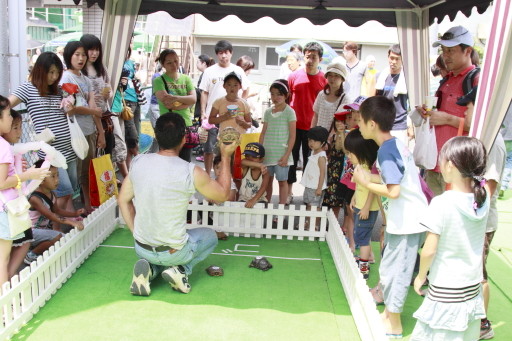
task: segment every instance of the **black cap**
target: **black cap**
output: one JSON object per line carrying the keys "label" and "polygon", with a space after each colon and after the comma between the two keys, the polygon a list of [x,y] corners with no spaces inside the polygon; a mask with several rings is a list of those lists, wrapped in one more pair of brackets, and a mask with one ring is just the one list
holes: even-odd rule
{"label": "black cap", "polygon": [[310,129],[307,134],[307,138],[310,139],[324,143],[325,142],[327,142],[329,134],[328,130],[323,127],[319,126],[317,126]]}
{"label": "black cap", "polygon": [[255,157],[262,157],[262,159],[265,155],[265,149],[263,145],[259,143],[248,143],[245,147],[243,154],[245,155],[249,155]]}
{"label": "black cap", "polygon": [[472,103],[474,104],[476,100],[476,95],[478,90],[478,86],[475,86],[465,95],[457,99],[457,100],[456,104],[460,106],[466,106],[470,103]]}
{"label": "black cap", "polygon": [[241,78],[238,74],[233,71],[229,73],[224,77],[224,82],[228,82],[226,81],[232,78],[236,79],[240,84],[242,83]]}

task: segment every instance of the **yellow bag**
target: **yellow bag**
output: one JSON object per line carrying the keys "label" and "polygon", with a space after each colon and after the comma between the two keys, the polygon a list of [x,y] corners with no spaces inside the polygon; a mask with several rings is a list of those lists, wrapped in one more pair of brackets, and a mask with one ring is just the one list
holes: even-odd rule
{"label": "yellow bag", "polygon": [[118,192],[117,182],[114,168],[109,154],[105,154],[91,160],[89,171],[89,178],[90,200],[92,206],[99,206],[113,196],[117,196]]}
{"label": "yellow bag", "polygon": [[260,133],[245,133],[247,134],[242,134],[240,140],[240,148],[242,152],[245,150],[245,146],[249,143],[255,142],[259,142]]}
{"label": "yellow bag", "polygon": [[120,117],[124,120],[129,120],[133,119],[134,115],[131,108],[126,103],[124,97],[124,93],[125,92],[121,91],[121,95],[123,108],[121,112]]}

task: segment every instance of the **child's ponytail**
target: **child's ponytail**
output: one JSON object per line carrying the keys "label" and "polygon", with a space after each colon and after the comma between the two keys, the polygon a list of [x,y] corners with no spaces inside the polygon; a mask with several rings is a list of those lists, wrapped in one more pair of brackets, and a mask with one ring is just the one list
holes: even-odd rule
{"label": "child's ponytail", "polygon": [[487,196],[487,192],[484,186],[485,186],[486,180],[481,176],[473,176],[473,190],[475,202],[475,209],[482,207],[485,202]]}
{"label": "child's ponytail", "polygon": [[445,161],[450,161],[456,167],[463,177],[471,179],[471,186],[473,190],[475,202],[474,209],[481,208],[487,197],[487,193],[485,189],[485,180],[483,176],[486,170],[487,158],[487,153],[485,147],[481,141],[473,137],[462,136],[452,138],[445,143],[442,148],[439,157],[440,162]]}

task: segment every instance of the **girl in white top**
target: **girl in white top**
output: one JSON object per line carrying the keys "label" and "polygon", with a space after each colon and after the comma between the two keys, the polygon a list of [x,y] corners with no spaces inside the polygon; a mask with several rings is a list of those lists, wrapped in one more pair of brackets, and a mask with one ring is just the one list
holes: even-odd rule
{"label": "girl in white top", "polygon": [[345,66],[340,63],[332,63],[328,65],[325,75],[327,82],[324,88],[324,90],[319,92],[313,106],[314,115],[312,120],[311,127],[320,126],[324,127],[326,129],[330,129],[336,112],[345,105],[352,103],[351,99],[344,93],[343,84],[347,77],[347,72]]}
{"label": "girl in white top", "polygon": [[480,335],[480,320],[486,317],[481,289],[482,273],[482,257],[486,224],[489,208],[489,198],[484,187],[485,181],[482,176],[486,168],[486,151],[482,143],[474,138],[461,136],[450,139],[442,148],[439,156],[441,172],[445,182],[451,184],[451,189],[433,199],[420,223],[427,229],[427,236],[421,255],[420,270],[414,282],[414,290],[421,295],[421,287],[425,282],[428,274],[429,283],[428,292],[422,306],[413,314],[417,321],[411,340],[478,340]]}
{"label": "girl in white top", "polygon": [[308,209],[312,206],[320,207],[322,203],[324,191],[327,187],[327,156],[324,147],[327,143],[328,133],[327,129],[320,127],[314,127],[309,130],[307,135],[308,139],[308,145],[311,150],[307,165],[302,176],[301,183],[305,187],[304,196],[304,202]]}

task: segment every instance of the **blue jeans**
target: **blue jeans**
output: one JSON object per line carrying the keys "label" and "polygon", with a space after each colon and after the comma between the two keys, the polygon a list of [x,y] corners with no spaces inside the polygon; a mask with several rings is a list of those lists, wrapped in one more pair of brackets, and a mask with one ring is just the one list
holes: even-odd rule
{"label": "blue jeans", "polygon": [[198,263],[206,258],[212,253],[218,242],[217,236],[214,230],[207,228],[198,228],[187,230],[189,238],[184,247],[180,250],[172,254],[168,251],[156,252],[144,249],[135,242],[135,251],[138,256],[148,261],[151,266],[152,274],[150,280],[152,280],[160,274],[164,270],[171,266],[183,265],[187,275],[192,274],[192,268]]}
{"label": "blue jeans", "polygon": [[72,195],[78,186],[77,167],[77,159],[67,163],[68,168],[66,170],[62,168],[58,168],[59,184],[55,192],[57,197],[61,197],[69,195]]}

